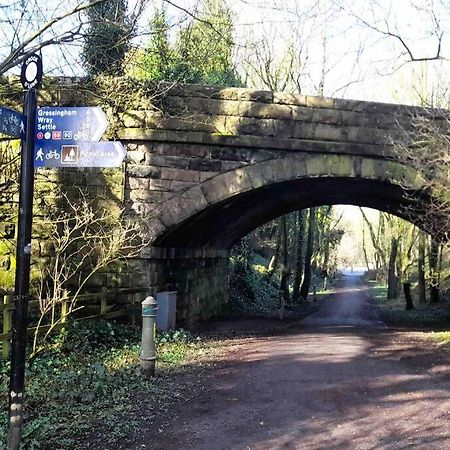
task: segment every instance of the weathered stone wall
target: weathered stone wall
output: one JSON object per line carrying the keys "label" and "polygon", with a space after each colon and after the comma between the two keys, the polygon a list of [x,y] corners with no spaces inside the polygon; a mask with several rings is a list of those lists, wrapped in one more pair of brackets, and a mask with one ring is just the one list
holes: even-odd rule
{"label": "weathered stone wall", "polygon": [[142,258],[132,261],[128,267],[124,267],[122,275],[132,287],[147,287],[150,293],[154,295],[158,292],[168,290],[177,290],[177,324],[182,325],[187,325],[219,315],[228,301],[227,281],[228,273],[228,251],[211,249],[150,248],[146,251]]}
{"label": "weathered stone wall", "polygon": [[[392,144],[407,140],[407,132],[411,127],[411,121],[418,115],[432,115],[436,121],[443,121],[443,112],[400,105],[385,104],[257,91],[239,88],[222,89],[209,87],[187,85],[183,86],[164,86],[164,95],[155,99],[159,109],[134,109],[121,112],[117,136],[128,144],[129,163],[127,169],[127,196],[134,211],[143,215],[160,214],[164,209],[165,203],[175,196],[182,197],[185,192],[203,185],[206,181],[225,173],[271,160],[302,158],[307,154],[326,155],[348,155],[375,160],[392,159]],[[336,177],[340,175],[337,167]]]}
{"label": "weathered stone wall", "polygon": [[[167,289],[178,290],[178,321],[185,323],[215,315],[226,302],[227,250],[241,236],[264,221],[295,208],[312,206],[324,202],[352,202],[393,212],[399,212],[404,184],[418,190],[421,185],[415,174],[391,160],[393,143],[407,143],[412,120],[418,115],[432,116],[437,123],[445,123],[445,112],[405,106],[257,91],[238,88],[222,88],[189,85],[143,85],[119,78],[98,85],[72,80],[47,85],[40,98],[40,105],[101,105],[111,122],[106,139],[120,139],[127,147],[129,158],[124,171],[112,171],[109,181],[98,171],[81,171],[68,177],[61,171],[48,173],[71,188],[81,184],[126,206],[129,216],[141,218],[156,243],[168,248],[154,248],[140,259],[95,276],[91,284],[95,286],[148,287],[154,292]],[[39,257],[48,257],[52,248],[45,240],[45,232],[36,234]],[[354,195],[359,190],[361,199]]]}

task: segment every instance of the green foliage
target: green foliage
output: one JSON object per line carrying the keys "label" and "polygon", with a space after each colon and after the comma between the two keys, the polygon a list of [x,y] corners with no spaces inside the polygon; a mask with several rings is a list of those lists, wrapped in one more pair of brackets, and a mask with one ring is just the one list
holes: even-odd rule
{"label": "green foliage", "polygon": [[192,335],[187,331],[181,329],[177,330],[173,330],[165,333],[158,334],[156,341],[159,347],[158,356],[159,361],[171,365],[175,365],[185,359],[190,349],[196,346],[200,342],[200,338],[193,339]]}
{"label": "green foliage", "polygon": [[[397,299],[387,299],[387,287],[374,281],[369,281],[370,294],[380,310],[382,319],[389,324],[394,325],[420,328],[431,327],[436,327],[447,326],[450,320],[450,312],[448,304],[444,303],[433,305],[427,304],[421,305],[416,302],[414,310],[405,310],[405,300],[402,292]],[[413,290],[413,299],[416,297],[414,289]]]}
{"label": "green foliage", "polygon": [[20,156],[20,140],[0,140],[0,293],[11,292],[14,285],[15,261],[15,242],[14,235],[15,225],[17,221],[17,209],[15,206],[16,197],[19,189],[18,180],[19,176]]}
{"label": "green foliage", "polygon": [[11,244],[7,241],[0,241],[0,293],[11,292],[14,286],[15,272],[16,261],[14,256],[11,254],[12,252]]}
{"label": "green foliage", "polygon": [[432,340],[438,343],[447,348],[450,348],[450,331],[445,331],[441,332],[431,332],[428,337]]}
{"label": "green foliage", "polygon": [[[266,314],[273,311],[279,307],[278,288],[268,280],[266,267],[260,264],[254,264],[248,241],[244,237],[234,249],[230,261],[231,271],[229,285],[230,299],[232,307],[238,311]],[[259,257],[257,262],[261,264],[261,258]]]}
{"label": "green foliage", "polygon": [[[137,415],[130,414],[136,407],[136,395],[142,392],[146,398],[152,398],[156,404],[174,396],[174,388],[162,377],[151,379],[142,378],[138,371],[141,332],[139,328],[103,321],[94,323],[70,323],[66,330],[49,341],[44,351],[26,365],[26,410],[28,417],[25,423],[23,439],[25,449],[59,448],[70,449],[84,448],[85,440],[98,439],[104,447],[114,448],[120,439],[138,429]],[[175,368],[184,362],[189,354],[202,346],[201,342],[182,329],[157,335],[158,367],[159,373],[170,368]],[[0,386],[2,397],[7,398],[9,362],[0,359]],[[7,426],[6,401],[3,412],[0,416],[0,442],[5,442]]]}
{"label": "green foliage", "polygon": [[123,64],[126,53],[129,47],[129,39],[133,28],[127,19],[126,10],[127,4],[126,0],[106,0],[87,9],[87,14],[89,21],[89,28],[86,34],[83,51],[83,60],[87,73],[91,76],[95,76],[100,74],[119,75],[123,75]]}
{"label": "green foliage", "polygon": [[198,20],[191,20],[185,27],[180,29],[176,37],[175,44],[171,46],[168,36],[169,24],[164,10],[157,11],[149,26],[151,38],[147,47],[143,53],[138,53],[136,68],[131,70],[132,75],[140,79],[175,81],[191,83],[199,83],[223,86],[242,86],[233,66],[232,53],[234,45],[232,13],[223,0],[203,0],[203,11],[199,16]]}
{"label": "green foliage", "polygon": [[142,52],[137,54],[137,62],[132,69],[131,74],[136,78],[140,80],[164,80],[170,78],[169,73],[175,61],[175,55],[173,50],[170,45],[168,36],[169,24],[168,24],[165,10],[161,9],[156,12],[149,25],[149,31],[151,37],[146,49]]}

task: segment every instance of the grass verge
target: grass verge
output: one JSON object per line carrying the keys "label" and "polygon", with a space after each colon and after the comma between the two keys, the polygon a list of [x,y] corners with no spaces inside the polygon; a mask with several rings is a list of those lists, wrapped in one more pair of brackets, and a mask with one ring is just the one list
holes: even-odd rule
{"label": "grass verge", "polygon": [[[22,449],[67,449],[98,448],[97,443],[90,447],[86,442],[101,442],[101,448],[115,448],[116,443],[137,431],[141,425],[135,412],[145,400],[146,409],[157,411],[165,408],[183,395],[182,388],[173,381],[176,373],[186,370],[187,365],[213,351],[213,345],[205,343],[182,330],[157,335],[158,359],[158,377],[146,380],[138,373],[140,329],[134,327],[106,322],[69,325],[65,332],[59,335],[46,345],[45,351],[26,365],[26,412]],[[0,447],[5,448],[7,428],[7,403],[9,362],[0,361],[0,391],[5,403],[0,420]]]}
{"label": "grass verge", "polygon": [[433,332],[429,333],[428,338],[433,341],[437,343],[443,347],[450,350],[450,331],[442,331],[440,332]]}
{"label": "grass verge", "polygon": [[387,300],[387,287],[375,281],[367,281],[371,297],[378,307],[383,321],[389,325],[413,328],[437,328],[447,328],[450,324],[450,310],[447,302],[441,302],[435,305],[427,304],[414,304],[414,310],[405,310],[406,305],[403,293],[396,299]]}

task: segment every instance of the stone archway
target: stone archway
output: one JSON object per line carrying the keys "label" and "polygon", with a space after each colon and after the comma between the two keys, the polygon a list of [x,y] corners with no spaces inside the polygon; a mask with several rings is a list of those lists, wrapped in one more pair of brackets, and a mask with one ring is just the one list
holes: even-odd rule
{"label": "stone archway", "polygon": [[216,176],[170,199],[162,208],[158,216],[151,221],[149,228],[154,234],[154,245],[160,247],[211,248],[229,249],[238,239],[265,222],[293,210],[326,204],[337,204],[342,203],[370,207],[389,212],[410,220],[418,219],[427,200],[421,189],[422,183],[418,175],[411,169],[396,162],[350,155],[317,155],[304,153],[258,163]]}
{"label": "stone archway", "polygon": [[[227,301],[227,265],[228,251],[235,242],[263,223],[290,211],[326,204],[350,204],[375,208],[419,223],[429,198],[421,189],[423,183],[415,171],[394,161],[348,155],[321,155],[301,153],[255,164],[215,176],[168,200],[161,208],[158,215],[149,221],[149,229],[153,234],[154,247],[147,255],[160,278],[158,288],[163,284],[179,291],[178,321],[189,322],[214,315]],[[420,224],[432,228],[433,222]]]}

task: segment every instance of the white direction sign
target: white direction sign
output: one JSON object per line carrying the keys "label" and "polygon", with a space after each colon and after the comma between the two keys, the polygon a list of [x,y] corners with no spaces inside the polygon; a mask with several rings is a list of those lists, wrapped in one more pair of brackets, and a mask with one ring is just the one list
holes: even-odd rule
{"label": "white direction sign", "polygon": [[108,124],[106,116],[99,107],[45,107],[37,109],[35,127],[34,167],[56,168],[61,167],[119,167],[127,154],[121,142],[98,142],[102,136]]}

